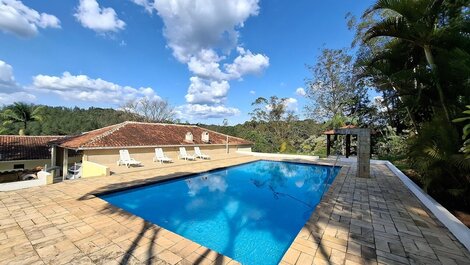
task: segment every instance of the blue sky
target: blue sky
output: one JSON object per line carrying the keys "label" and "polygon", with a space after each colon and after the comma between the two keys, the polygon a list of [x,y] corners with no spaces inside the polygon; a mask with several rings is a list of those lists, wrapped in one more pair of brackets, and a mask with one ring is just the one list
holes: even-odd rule
{"label": "blue sky", "polygon": [[258,96],[268,97],[272,95],[290,98],[289,108],[302,115],[305,99],[295,91],[304,86],[304,81],[309,75],[305,65],[313,64],[321,48],[341,48],[350,46],[353,33],[347,30],[345,16],[348,11],[359,16],[373,1],[333,0],[329,1],[289,0],[159,0],[155,2],[150,0],[81,0],[67,1],[59,0],[37,1],[0,0],[0,104],[8,104],[14,101],[23,101],[54,106],[105,107],[117,108],[126,101],[144,97],[168,100],[176,109],[180,118],[184,121],[212,123],[220,124],[225,117],[231,125],[248,120],[251,104]]}

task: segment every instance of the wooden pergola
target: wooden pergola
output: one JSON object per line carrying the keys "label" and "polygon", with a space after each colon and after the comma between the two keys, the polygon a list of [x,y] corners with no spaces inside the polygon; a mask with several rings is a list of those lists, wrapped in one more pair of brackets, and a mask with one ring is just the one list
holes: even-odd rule
{"label": "wooden pergola", "polygon": [[331,135],[346,135],[346,155],[347,159],[350,155],[351,143],[351,135],[357,135],[357,177],[366,178],[370,178],[370,153],[371,142],[370,137],[371,133],[370,129],[364,128],[358,128],[352,125],[348,125],[337,129],[330,130],[323,133],[327,136],[327,156],[329,156],[331,151]]}
{"label": "wooden pergola", "polygon": [[[358,127],[351,125],[347,125],[337,129],[325,131],[323,134],[326,135],[327,139],[327,156],[330,156],[331,152],[331,147],[332,143],[331,136],[342,135],[344,135],[338,130],[349,129],[355,129]],[[345,134],[346,140],[345,155],[348,159],[351,154],[351,134]]]}

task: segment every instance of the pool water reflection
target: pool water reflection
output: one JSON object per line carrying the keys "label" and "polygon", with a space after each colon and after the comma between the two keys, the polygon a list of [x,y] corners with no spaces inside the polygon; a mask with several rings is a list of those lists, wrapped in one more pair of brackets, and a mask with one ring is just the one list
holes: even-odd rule
{"label": "pool water reflection", "polygon": [[245,264],[277,264],[280,260],[321,199],[323,191],[338,173],[339,167],[333,167],[284,162],[258,161],[250,163],[200,174],[165,182],[132,189],[101,196],[106,201],[189,239]]}

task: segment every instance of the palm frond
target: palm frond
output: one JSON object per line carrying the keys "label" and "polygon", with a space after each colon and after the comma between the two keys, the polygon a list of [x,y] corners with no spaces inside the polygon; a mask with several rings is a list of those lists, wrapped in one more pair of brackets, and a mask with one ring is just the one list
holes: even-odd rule
{"label": "palm frond", "polygon": [[379,37],[389,37],[398,38],[415,44],[416,40],[412,34],[409,26],[406,20],[402,17],[394,17],[392,18],[388,18],[381,21],[377,23],[368,30],[365,34],[365,40],[368,41],[374,38]]}

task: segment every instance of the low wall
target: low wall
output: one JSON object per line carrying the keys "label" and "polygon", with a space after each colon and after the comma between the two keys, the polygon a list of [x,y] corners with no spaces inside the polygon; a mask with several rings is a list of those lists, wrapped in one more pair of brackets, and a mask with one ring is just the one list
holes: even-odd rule
{"label": "low wall", "polygon": [[50,159],[40,159],[36,160],[26,160],[6,161],[0,161],[0,170],[6,170],[13,169],[15,165],[19,164],[23,164],[25,169],[32,169],[39,166],[42,167],[46,164],[50,165],[51,161]]}
{"label": "low wall", "polygon": [[47,179],[50,175],[50,173],[42,171],[39,171],[37,174],[38,178],[33,180],[18,181],[0,184],[0,191],[9,191],[22,189],[40,186],[46,185],[47,183]]}
{"label": "low wall", "polygon": [[88,161],[83,161],[82,166],[82,178],[96,177],[105,176],[109,176],[110,174],[110,168],[99,164]]}
{"label": "low wall", "polygon": [[319,156],[298,155],[287,154],[271,153],[263,153],[246,151],[239,150],[241,151],[237,151],[237,153],[246,155],[250,155],[260,157],[269,157],[278,158],[297,159],[314,160],[318,160]]}
{"label": "low wall", "polygon": [[[111,164],[116,163],[119,159],[119,149],[101,149],[97,150],[83,150],[84,160],[100,164]],[[138,161],[143,161],[152,159],[155,155],[155,147],[149,148],[122,148],[128,150],[131,157]],[[220,156],[226,154],[226,146],[219,145],[217,146],[207,146],[201,145],[200,148],[203,153],[215,158]],[[166,156],[170,157],[174,160],[178,160],[178,153],[179,147],[163,147],[163,150]],[[194,146],[186,146],[185,148],[189,154],[194,154]],[[237,150],[237,146],[229,146],[229,151],[233,152]]]}

